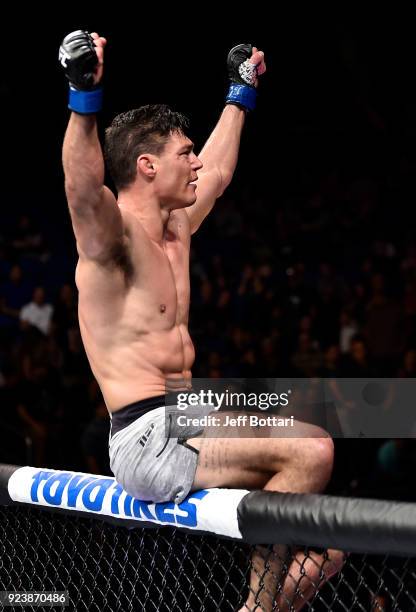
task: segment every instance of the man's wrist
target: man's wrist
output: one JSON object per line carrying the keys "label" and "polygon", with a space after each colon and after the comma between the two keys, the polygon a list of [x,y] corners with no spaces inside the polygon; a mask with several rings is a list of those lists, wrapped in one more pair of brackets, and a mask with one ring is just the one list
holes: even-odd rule
{"label": "man's wrist", "polygon": [[239,84],[232,82],[226,97],[226,104],[234,104],[247,110],[254,110],[256,105],[256,101],[257,93],[255,88],[251,86],[247,85]]}
{"label": "man's wrist", "polygon": [[68,108],[71,110],[80,114],[93,114],[98,112],[102,109],[103,93],[103,88],[101,87],[86,91],[78,90],[70,84],[69,93],[69,99]]}

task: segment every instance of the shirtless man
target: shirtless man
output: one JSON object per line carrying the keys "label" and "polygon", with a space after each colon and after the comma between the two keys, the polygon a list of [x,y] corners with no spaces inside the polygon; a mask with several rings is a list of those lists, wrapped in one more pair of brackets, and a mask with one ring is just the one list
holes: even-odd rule
{"label": "shirtless man", "polygon": [[[258,77],[265,72],[264,53],[249,45],[239,45],[230,52],[227,62],[231,85],[221,117],[199,156],[194,153],[192,141],[185,135],[186,118],[162,105],[148,106],[118,115],[106,132],[105,152],[107,164],[118,193],[118,201],[104,183],[104,161],[98,136],[95,113],[100,109],[105,38],[78,30],[65,38],[60,49],[60,61],[70,82],[69,107],[72,111],[64,140],[63,157],[66,193],[79,255],[76,278],[79,295],[79,318],[82,337],[92,370],[99,384],[112,419],[110,450],[111,465],[116,478],[131,495],[144,500],[181,502],[191,490],[213,487],[259,488],[277,491],[304,492],[322,492],[330,476],[333,458],[333,443],[324,431],[300,423],[296,423],[298,438],[249,438],[215,439],[191,428],[180,439],[165,436],[165,397],[167,384],[190,387],[194,348],[187,329],[190,294],[189,271],[190,239],[230,182],[236,165],[241,133],[247,111],[254,109]],[[254,609],[259,578],[253,573],[246,609]],[[300,557],[292,572],[295,578],[285,589],[287,596],[297,601],[293,586],[304,558]],[[318,556],[310,568],[314,581],[319,583],[319,567],[329,563]],[[261,602],[265,609],[271,609],[273,594]],[[260,572],[265,563],[255,557],[252,562]],[[220,454],[224,461],[219,469]]]}

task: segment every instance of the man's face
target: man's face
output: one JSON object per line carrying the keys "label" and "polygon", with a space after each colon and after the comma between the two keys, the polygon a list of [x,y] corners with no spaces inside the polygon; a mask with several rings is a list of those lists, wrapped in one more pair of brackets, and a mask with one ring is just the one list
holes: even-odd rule
{"label": "man's face", "polygon": [[350,347],[351,354],[353,359],[358,362],[362,362],[365,359],[366,355],[366,349],[364,343],[360,341],[355,341],[351,343],[351,349]]}
{"label": "man's face", "polygon": [[36,287],[33,293],[33,302],[38,305],[43,305],[45,301],[45,296],[44,289],[41,287]]}
{"label": "man's face", "polygon": [[186,207],[192,205],[196,200],[196,186],[195,182],[198,177],[197,172],[203,165],[193,151],[193,144],[191,140],[184,135],[176,132],[170,136],[161,155],[157,157],[156,165],[157,169],[154,186],[162,208],[171,210]]}

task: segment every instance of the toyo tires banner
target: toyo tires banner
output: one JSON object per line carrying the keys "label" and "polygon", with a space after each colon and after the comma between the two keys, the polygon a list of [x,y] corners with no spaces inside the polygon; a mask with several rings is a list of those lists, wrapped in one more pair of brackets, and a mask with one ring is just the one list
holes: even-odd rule
{"label": "toyo tires banner", "polygon": [[112,478],[77,472],[35,468],[26,466],[16,469],[8,479],[7,487],[10,498],[16,502],[70,511],[87,512],[117,519],[174,526],[221,535],[237,539],[242,538],[237,519],[237,508],[241,500],[249,491],[244,490],[218,489],[206,489],[193,492],[180,504],[176,505],[172,502],[154,504],[133,498]]}

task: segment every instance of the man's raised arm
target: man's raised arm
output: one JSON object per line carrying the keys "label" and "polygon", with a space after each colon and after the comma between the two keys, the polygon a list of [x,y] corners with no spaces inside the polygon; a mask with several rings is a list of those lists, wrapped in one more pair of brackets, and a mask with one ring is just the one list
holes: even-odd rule
{"label": "man's raised arm", "polygon": [[216,126],[207,141],[198,157],[203,163],[203,168],[199,174],[197,186],[197,199],[194,205],[186,208],[191,224],[191,230],[193,234],[211,210],[216,200],[224,191],[231,181],[237,162],[241,135],[246,113],[255,109],[256,89],[258,82],[258,76],[264,73],[266,69],[263,52],[248,44],[234,46],[227,57],[228,73],[231,82],[230,87],[226,100],[226,105]]}
{"label": "man's raised arm", "polygon": [[59,59],[70,83],[69,106],[72,112],[66,132],[63,147],[63,164],[65,176],[65,188],[78,250],[80,257],[104,263],[110,260],[115,247],[122,241],[123,235],[122,218],[115,198],[111,191],[104,186],[104,160],[98,136],[95,113],[101,109],[102,90],[100,84],[103,72],[103,59],[106,40],[94,33],[78,30],[65,37],[60,48]]}

